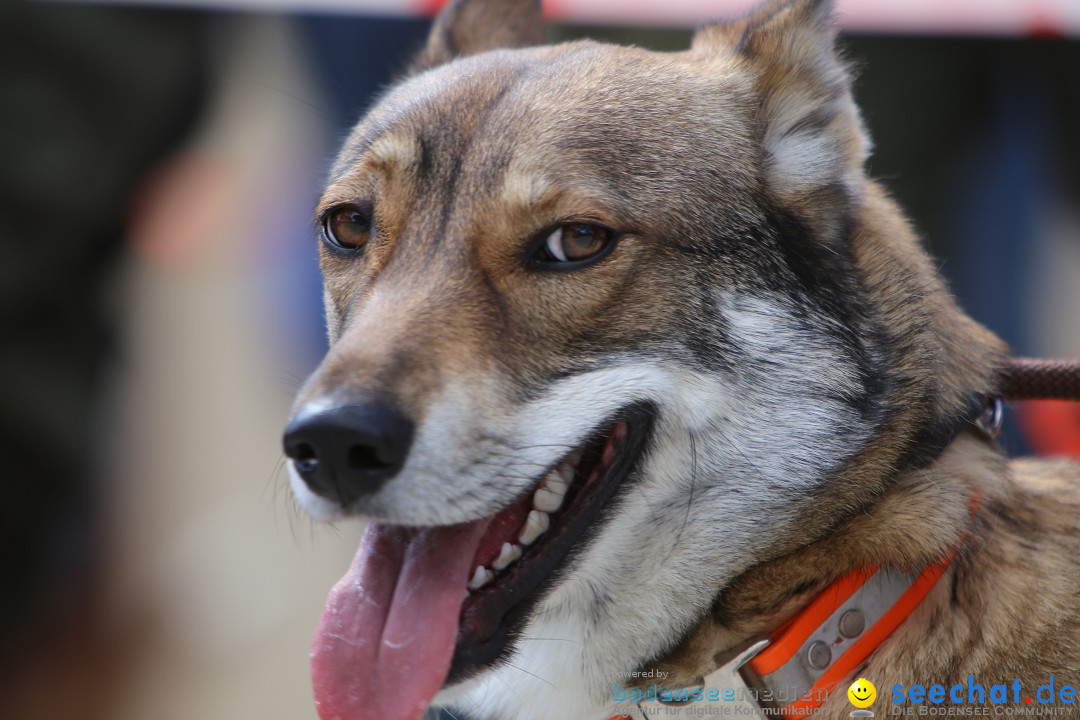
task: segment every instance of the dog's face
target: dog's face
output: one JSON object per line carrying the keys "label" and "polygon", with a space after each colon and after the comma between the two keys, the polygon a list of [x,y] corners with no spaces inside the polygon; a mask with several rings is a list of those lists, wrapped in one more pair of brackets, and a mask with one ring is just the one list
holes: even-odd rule
{"label": "dog's face", "polygon": [[[809,508],[841,507],[851,499],[835,480],[887,422],[895,348],[855,263],[848,233],[861,200],[866,146],[823,3],[808,0],[764,8],[755,17],[704,29],[686,53],[664,54],[585,42],[551,47],[485,50],[536,40],[536,4],[522,0],[462,0],[440,17],[421,63],[428,67],[394,88],[352,132],[318,207],[331,351],[302,391],[286,443],[295,494],[315,517],[360,516],[375,521],[353,570],[331,598],[328,615],[354,617],[352,624],[325,618],[314,653],[319,701],[341,715],[383,706],[381,717],[410,718],[431,699],[460,706],[477,718],[602,717],[620,673],[641,667],[671,651],[734,576],[770,555],[812,539],[819,529]],[[437,658],[415,667],[386,650],[410,643],[407,625],[426,637],[407,652]]]}

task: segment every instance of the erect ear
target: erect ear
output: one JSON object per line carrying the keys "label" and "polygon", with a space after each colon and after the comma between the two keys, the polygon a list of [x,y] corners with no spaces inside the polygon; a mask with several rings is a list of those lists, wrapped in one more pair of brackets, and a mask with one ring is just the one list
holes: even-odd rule
{"label": "erect ear", "polygon": [[764,152],[766,181],[780,202],[817,233],[835,236],[862,184],[864,163],[869,151],[869,143],[851,93],[849,72],[835,50],[836,30],[832,21],[830,0],[769,0],[744,18],[703,28],[694,36],[693,51],[724,56],[737,55],[752,67],[761,101],[759,123]]}
{"label": "erect ear", "polygon": [[545,30],[542,18],[540,0],[452,0],[436,17],[425,47],[413,63],[412,70],[418,72],[447,62],[455,58],[500,48],[515,48],[541,44],[545,38]]}

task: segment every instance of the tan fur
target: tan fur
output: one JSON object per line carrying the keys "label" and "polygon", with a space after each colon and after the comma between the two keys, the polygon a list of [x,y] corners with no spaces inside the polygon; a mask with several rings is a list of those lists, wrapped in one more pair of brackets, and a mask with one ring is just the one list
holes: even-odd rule
{"label": "tan fur", "polygon": [[[673,236],[698,238],[692,229],[708,225],[712,238],[753,238],[762,198],[808,231],[817,253],[850,253],[853,289],[863,293],[895,352],[885,425],[820,492],[827,502],[806,502],[798,527],[764,528],[772,544],[756,563],[722,591],[711,615],[656,664],[676,687],[710,671],[714,654],[779,625],[833,579],[855,567],[886,564],[914,570],[960,546],[959,557],[920,607],[865,665],[864,674],[893,683],[961,681],[973,672],[978,678],[1080,684],[1080,464],[1005,460],[998,448],[973,431],[963,432],[932,464],[911,471],[902,465],[932,419],[959,418],[971,396],[992,396],[1004,345],[958,308],[894,202],[862,172],[869,144],[850,94],[849,76],[834,49],[828,2],[772,2],[745,19],[703,29],[688,52],[665,55],[588,43],[509,51],[541,42],[538,3],[521,0],[456,0],[438,21],[411,80],[393,92],[357,128],[343,151],[318,210],[367,197],[376,205],[377,235],[361,266],[324,251],[322,261],[333,348],[300,400],[347,389],[391,395],[418,419],[459,379],[477,387],[462,404],[495,418],[508,409],[511,397],[578,361],[586,342],[628,349],[686,319],[676,314],[693,271]],[[617,251],[584,273],[529,274],[520,261],[524,241],[556,222],[597,222],[625,231]],[[745,279],[738,268],[717,267],[715,286],[739,287]],[[839,695],[825,706],[830,719],[848,715],[847,699]],[[973,493],[982,498],[973,524],[968,510]]]}
{"label": "tan fur", "polygon": [[[1028,689],[1045,682],[1050,675],[1075,686],[1080,675],[1080,464],[1067,461],[1007,460],[973,431],[957,438],[933,465],[906,475],[878,501],[832,529],[823,539],[752,568],[724,592],[713,613],[678,649],[654,666],[668,673],[670,687],[691,685],[713,666],[713,656],[772,630],[808,603],[825,586],[851,569],[884,565],[915,571],[959,546],[961,554],[918,609],[857,674],[902,685],[963,682],[970,673],[993,682],[1019,678]],[[909,359],[913,387],[935,386],[946,394],[972,385],[991,395],[996,340],[955,306],[896,208],[877,187],[868,184],[863,230],[855,235],[867,282],[883,297],[896,296],[898,310],[915,287],[924,294],[935,322],[925,324],[925,316],[896,312],[895,325],[926,324],[926,353]],[[856,503],[893,452],[888,441],[903,436],[902,420],[896,430],[867,451],[869,465],[850,477]],[[825,718],[845,718],[851,709],[842,691],[825,705]],[[968,510],[973,496],[979,497],[979,511],[973,523]],[[919,400],[908,397],[913,416],[921,412]],[[790,589],[806,587],[805,591],[792,597]]]}

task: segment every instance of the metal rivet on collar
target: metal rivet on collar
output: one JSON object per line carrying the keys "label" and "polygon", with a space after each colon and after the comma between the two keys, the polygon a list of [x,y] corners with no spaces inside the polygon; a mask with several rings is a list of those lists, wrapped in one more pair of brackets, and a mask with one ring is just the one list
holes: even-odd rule
{"label": "metal rivet on collar", "polygon": [[840,634],[846,638],[851,639],[856,637],[862,633],[865,628],[865,616],[859,609],[852,609],[844,613],[841,617],[839,623],[839,628]]}
{"label": "metal rivet on collar", "polygon": [[822,670],[828,667],[832,658],[832,654],[830,649],[823,641],[816,641],[810,645],[807,651],[807,659],[810,666],[817,670]]}

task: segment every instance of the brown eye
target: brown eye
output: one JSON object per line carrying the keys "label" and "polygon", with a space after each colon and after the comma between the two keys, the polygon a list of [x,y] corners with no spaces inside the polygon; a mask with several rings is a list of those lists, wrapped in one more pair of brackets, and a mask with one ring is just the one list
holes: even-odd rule
{"label": "brown eye", "polygon": [[325,216],[323,222],[323,234],[326,241],[331,245],[339,249],[350,251],[356,251],[362,248],[369,238],[371,230],[371,222],[370,211],[365,209],[358,205],[349,204],[337,207],[329,211]]}
{"label": "brown eye", "polygon": [[551,263],[574,263],[596,258],[611,245],[615,237],[615,232],[604,226],[586,223],[569,223],[557,227],[546,239],[541,249],[543,257],[541,259]]}

